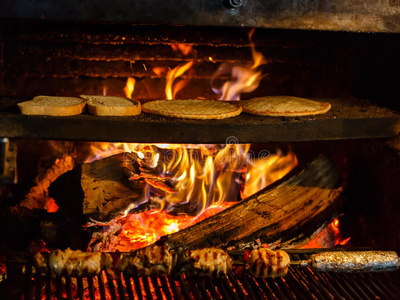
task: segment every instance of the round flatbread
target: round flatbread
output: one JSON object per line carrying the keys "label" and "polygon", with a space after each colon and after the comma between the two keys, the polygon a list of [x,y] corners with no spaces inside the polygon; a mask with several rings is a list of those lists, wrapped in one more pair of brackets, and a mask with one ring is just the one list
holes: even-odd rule
{"label": "round flatbread", "polygon": [[268,96],[255,98],[249,100],[241,101],[241,104],[244,112],[257,115],[268,116],[305,116],[321,114],[325,113],[330,110],[331,104],[327,102],[320,102],[307,99],[289,96]]}
{"label": "round flatbread", "polygon": [[198,100],[190,99],[188,100],[159,100],[145,103],[142,107],[143,112],[151,114],[177,118],[196,119],[222,119],[236,116],[240,114],[243,109],[238,105],[223,101],[203,100]]}

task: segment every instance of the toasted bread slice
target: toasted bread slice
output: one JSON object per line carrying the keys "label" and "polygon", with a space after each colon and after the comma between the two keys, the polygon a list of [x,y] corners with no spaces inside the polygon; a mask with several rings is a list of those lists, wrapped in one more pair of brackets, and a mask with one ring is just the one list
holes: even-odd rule
{"label": "toasted bread slice", "polygon": [[325,113],[330,110],[331,104],[327,102],[322,102],[301,98],[290,96],[269,96],[265,97],[261,97],[255,98],[248,100],[240,101],[244,112],[257,115],[268,116],[285,116],[289,117],[300,116],[308,116],[321,114]]}
{"label": "toasted bread slice", "polygon": [[204,120],[209,119],[221,119],[233,117],[239,115],[243,109],[238,105],[223,101],[187,99],[189,100],[160,100],[148,102],[143,105],[143,110],[145,113],[169,117],[175,118],[198,119]]}
{"label": "toasted bread slice", "polygon": [[87,100],[87,104],[89,113],[94,115],[103,116],[128,116],[137,115],[141,113],[141,105],[139,101],[121,97],[113,96],[87,95],[81,95],[80,97]]}
{"label": "toasted bread slice", "polygon": [[80,114],[82,113],[86,104],[86,101],[82,99],[73,97],[44,96],[43,96],[35,96],[33,100],[17,103],[23,115],[38,115],[61,116],[68,116]]}

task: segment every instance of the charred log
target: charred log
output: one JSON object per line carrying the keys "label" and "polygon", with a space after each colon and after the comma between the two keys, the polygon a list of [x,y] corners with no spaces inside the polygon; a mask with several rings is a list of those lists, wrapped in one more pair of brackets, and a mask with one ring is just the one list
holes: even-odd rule
{"label": "charred log", "polygon": [[[137,180],[129,180],[137,172],[137,168],[134,157],[129,153],[123,153],[89,163],[82,164],[58,178],[50,187],[50,194],[55,200],[62,211],[69,212],[68,214],[79,215],[92,218],[101,222],[107,222],[115,218],[126,209],[129,204],[134,203],[139,199],[144,188],[144,182]],[[80,211],[72,211],[77,207]]]}
{"label": "charred log", "polygon": [[129,204],[137,202],[141,196],[145,183],[139,180],[130,180],[131,177],[138,172],[135,159],[131,153],[123,153],[90,163],[83,164],[81,170],[81,184],[84,195],[83,204],[83,213],[90,216],[95,219],[101,221],[110,221],[126,209]]}
{"label": "charred log", "polygon": [[340,196],[342,188],[338,186],[339,179],[335,169],[326,157],[322,157],[309,164],[303,171],[284,182],[277,183],[244,200],[236,205],[193,226],[170,235],[164,239],[170,248],[187,247],[193,249],[213,246],[218,247],[232,246],[244,242],[249,242],[259,238],[266,243],[286,243],[293,244],[312,235],[324,222],[331,220],[336,213],[340,203]]}

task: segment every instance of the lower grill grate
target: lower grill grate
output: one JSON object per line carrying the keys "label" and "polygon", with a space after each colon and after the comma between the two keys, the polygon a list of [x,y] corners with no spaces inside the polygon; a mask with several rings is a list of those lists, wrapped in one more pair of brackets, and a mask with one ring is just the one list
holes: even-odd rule
{"label": "lower grill grate", "polygon": [[[189,275],[184,273],[178,276],[140,277],[142,278],[131,277],[124,273],[114,274],[104,271],[94,278],[75,278],[55,277],[49,272],[45,274],[36,273],[34,266],[24,264],[11,264],[8,268],[7,291],[8,299],[23,299],[27,300],[40,299],[75,299],[106,300],[161,299],[318,299],[400,299],[400,271],[376,273],[338,273],[316,272],[308,268],[297,266],[290,266],[287,276],[280,278],[269,278],[265,279],[255,278],[245,273],[242,277],[232,274],[218,278],[213,278]],[[307,254],[292,254],[292,260],[307,259]]]}
{"label": "lower grill grate", "polygon": [[32,267],[26,269],[26,281],[24,299],[118,299],[228,299],[400,299],[400,272],[382,273],[365,273],[355,274],[314,272],[308,268],[302,268],[298,266],[291,266],[286,277],[273,279],[269,278],[265,279],[256,278],[246,275],[236,279],[232,274],[218,278],[212,278],[182,274],[178,277],[167,276],[134,278],[130,277],[125,274],[118,274],[114,276],[104,271],[94,278],[69,278],[53,277],[49,274],[44,275],[38,274],[32,274]]}

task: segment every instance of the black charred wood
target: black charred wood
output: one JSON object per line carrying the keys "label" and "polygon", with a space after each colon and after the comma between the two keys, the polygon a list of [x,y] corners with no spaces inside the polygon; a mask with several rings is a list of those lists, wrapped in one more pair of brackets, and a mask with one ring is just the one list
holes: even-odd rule
{"label": "black charred wood", "polygon": [[49,186],[49,196],[55,200],[59,208],[56,214],[58,215],[58,220],[59,232],[57,241],[61,248],[65,248],[69,246],[74,249],[86,249],[90,237],[89,232],[82,227],[86,224],[86,218],[84,217],[82,209],[83,193],[80,183],[80,165],[72,170],[65,173],[59,177]]}

